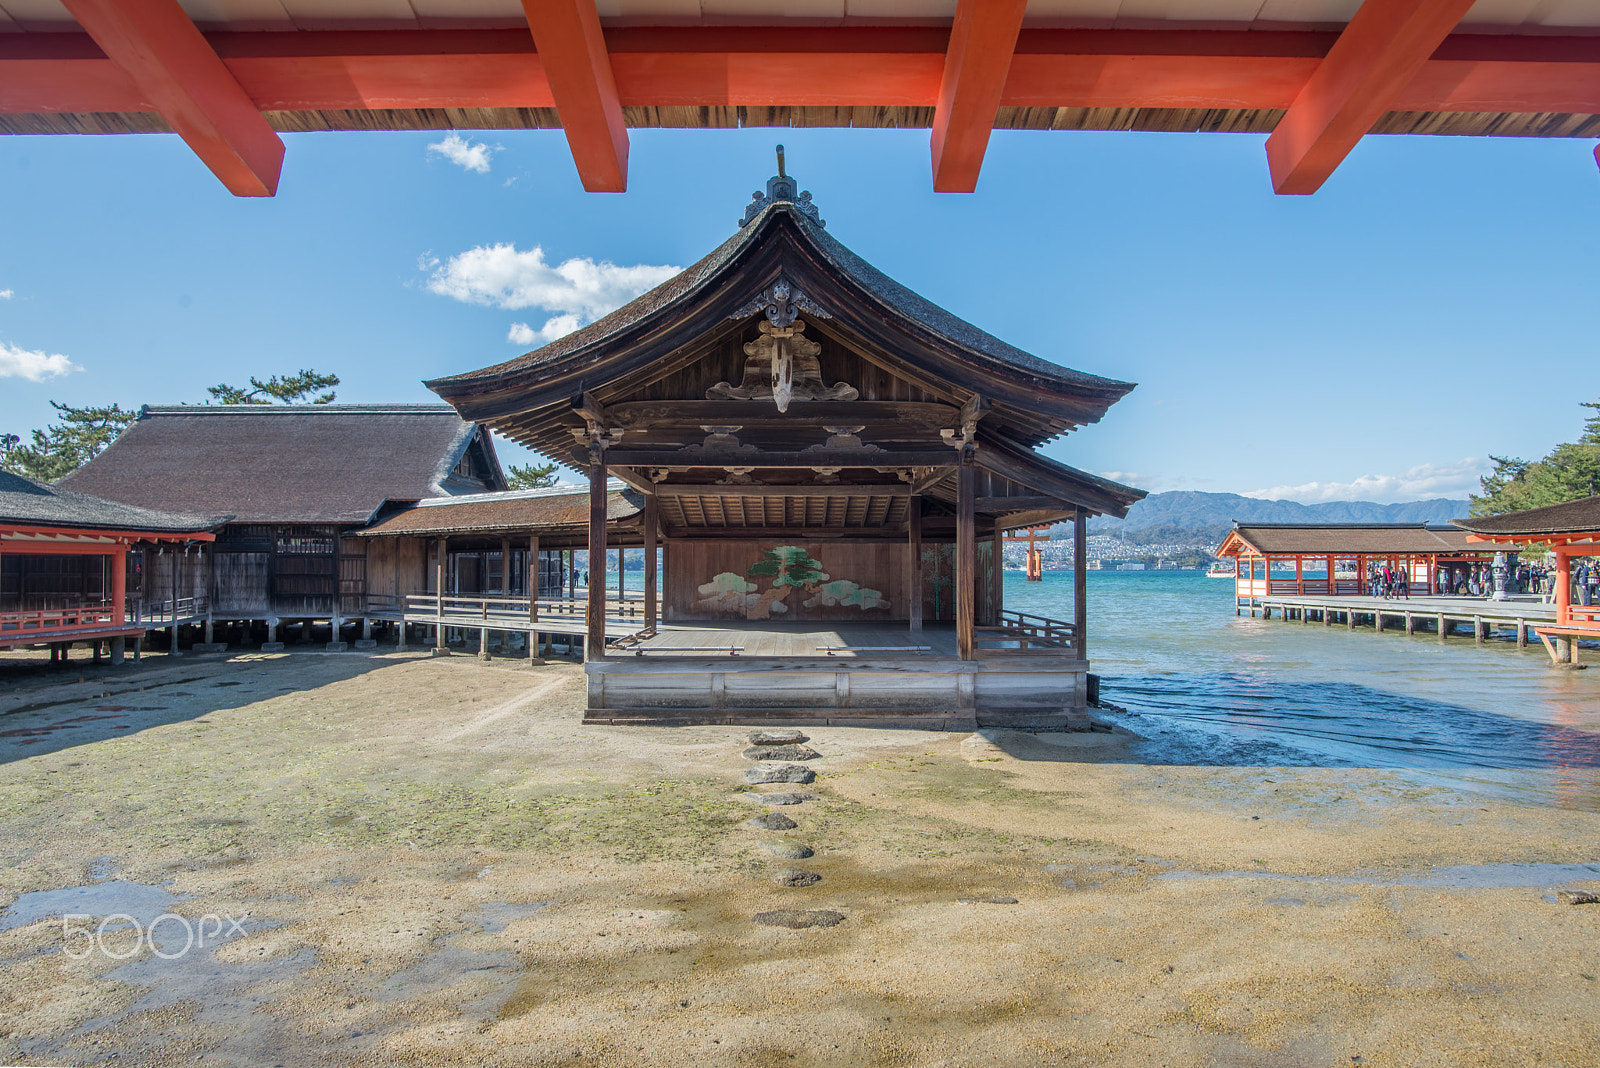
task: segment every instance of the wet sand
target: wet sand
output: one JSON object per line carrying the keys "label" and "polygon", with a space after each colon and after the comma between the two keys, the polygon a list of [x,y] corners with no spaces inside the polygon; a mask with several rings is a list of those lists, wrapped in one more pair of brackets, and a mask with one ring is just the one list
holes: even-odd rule
{"label": "wet sand", "polygon": [[[177,915],[245,917],[241,933],[166,961],[147,946],[70,959],[59,919],[0,918],[0,1063],[521,1065],[1592,1065],[1600,1062],[1600,907],[1556,904],[1555,887],[1600,888],[1600,873],[1527,867],[1600,862],[1600,814],[1484,800],[1390,772],[1358,769],[1154,767],[1125,762],[1130,734],[974,736],[832,728],[810,729],[817,783],[794,787],[819,799],[777,809],[800,824],[787,833],[750,829],[742,729],[582,727],[580,669],[454,658],[299,654],[193,659],[7,680],[0,694],[0,902],[25,910],[57,900],[27,894],[98,885],[104,910],[126,883],[162,889]],[[760,926],[751,916],[775,908],[842,912],[838,926],[798,930]],[[776,837],[810,844],[814,858],[782,861],[757,846]],[[775,886],[773,874],[796,865],[823,876],[811,887]],[[105,934],[110,952],[136,947],[131,927]]]}

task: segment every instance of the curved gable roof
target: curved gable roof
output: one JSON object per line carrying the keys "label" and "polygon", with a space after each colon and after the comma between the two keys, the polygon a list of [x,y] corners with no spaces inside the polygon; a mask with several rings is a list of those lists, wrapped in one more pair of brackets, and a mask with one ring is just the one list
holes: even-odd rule
{"label": "curved gable roof", "polygon": [[1060,407],[1059,418],[1031,443],[1047,440],[1077,423],[1095,421],[1134,385],[1066,368],[1020,350],[940,307],[872,267],[788,201],[776,201],[703,259],[613,313],[552,343],[501,364],[424,383],[469,417],[494,422],[559,402],[645,364],[691,341],[677,324],[692,318],[702,332],[721,325],[765,285],[738,284],[736,273],[776,247],[776,262],[762,264],[766,275],[786,274],[816,300],[828,301],[818,287],[842,286],[855,291],[862,312],[852,324],[843,308],[830,324],[915,336],[917,345],[883,347],[915,363],[922,350],[924,371],[947,379],[958,365],[996,389],[1011,391],[1015,402],[1037,412]]}

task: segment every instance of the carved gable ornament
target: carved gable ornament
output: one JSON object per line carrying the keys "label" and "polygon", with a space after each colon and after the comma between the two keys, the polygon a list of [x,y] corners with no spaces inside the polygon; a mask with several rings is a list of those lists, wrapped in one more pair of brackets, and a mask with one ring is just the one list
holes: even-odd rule
{"label": "carved gable ornament", "polygon": [[819,356],[822,346],[803,335],[806,324],[797,317],[801,310],[819,318],[832,318],[828,313],[816,305],[798,288],[782,278],[729,317],[737,319],[761,312],[766,317],[759,325],[761,337],[742,346],[747,358],[741,383],[737,387],[726,381],[717,383],[705,392],[708,399],[758,400],[771,398],[780,412],[787,412],[792,400],[856,400],[860,394],[855,387],[841,382],[829,387],[822,378]]}

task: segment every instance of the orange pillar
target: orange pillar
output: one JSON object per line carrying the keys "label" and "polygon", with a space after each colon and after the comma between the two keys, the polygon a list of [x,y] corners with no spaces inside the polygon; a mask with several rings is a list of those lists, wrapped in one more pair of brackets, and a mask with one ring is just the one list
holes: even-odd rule
{"label": "orange pillar", "polygon": [[119,628],[124,625],[126,620],[125,606],[126,588],[127,545],[123,545],[120,552],[110,555],[111,571],[112,623]]}
{"label": "orange pillar", "polygon": [[1570,625],[1572,621],[1571,614],[1571,572],[1570,549],[1556,547],[1557,561],[1557,577],[1556,588],[1557,624],[1562,625]]}

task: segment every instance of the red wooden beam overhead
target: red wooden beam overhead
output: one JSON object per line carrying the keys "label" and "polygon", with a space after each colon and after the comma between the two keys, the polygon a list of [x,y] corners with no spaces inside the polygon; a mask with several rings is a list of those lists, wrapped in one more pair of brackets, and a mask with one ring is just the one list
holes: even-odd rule
{"label": "red wooden beam overhead", "polygon": [[284,153],[282,142],[176,0],[62,0],[68,10],[110,60],[126,75],[132,86],[236,196],[272,196],[276,191]]}
{"label": "red wooden beam overhead", "polygon": [[1273,186],[1279,194],[1313,194],[1416,76],[1470,8],[1475,0],[1365,0],[1278,124],[1266,145]]}
{"label": "red wooden beam overhead", "polygon": [[[612,30],[605,35],[622,106],[934,106],[946,57],[942,30],[859,28],[778,31],[762,28]],[[555,106],[550,83],[529,34],[518,30],[410,30],[402,31],[227,32],[205,36],[255,106],[261,111]],[[1323,32],[1023,30],[1001,95],[1000,106],[1055,107],[1289,108],[1339,35]],[[1600,113],[1600,38],[1461,34],[1446,39],[1390,104],[1395,111]],[[87,35],[64,33],[0,33],[0,113],[153,112],[156,105]]]}
{"label": "red wooden beam overhead", "polygon": [[[439,30],[220,32],[203,37],[231,78],[237,124],[253,126],[276,159],[283,147],[250,111],[560,107],[576,152],[596,151],[621,188],[627,150],[620,106],[936,106],[950,55],[950,34],[936,27],[762,27],[617,28],[604,33],[608,64],[577,61],[594,75],[585,120],[581,77],[576,102],[558,100],[550,64],[564,55],[558,50],[540,55],[534,39],[524,30]],[[1001,107],[1286,109],[1332,76],[1334,44],[1355,39],[1326,31],[1026,30],[1018,33],[998,101]],[[1600,115],[1600,36],[1455,34],[1444,39],[1387,100],[1378,92],[1378,110]],[[71,33],[0,33],[0,113],[150,113],[167,112],[172,76],[134,76],[87,35]],[[968,176],[981,164],[983,131],[954,123],[954,109],[944,109],[945,156],[955,165],[953,130],[979,142]],[[600,87],[609,66],[617,106],[608,111]],[[1294,136],[1287,118],[1271,149],[1277,154]],[[72,0],[81,6],[109,5],[112,0]],[[1330,145],[1327,127],[1310,145]],[[1346,123],[1364,133],[1371,121]],[[227,135],[237,125],[212,126]],[[594,169],[579,163],[587,182]],[[1297,125],[1310,112],[1295,110]]]}
{"label": "red wooden beam overhead", "polygon": [[1002,100],[1027,0],[958,0],[938,91],[931,142],[934,189],[940,192],[974,192],[998,108]]}
{"label": "red wooden beam overhead", "polygon": [[523,6],[546,79],[585,190],[603,192],[626,191],[629,143],[611,63],[594,0],[523,0]]}

